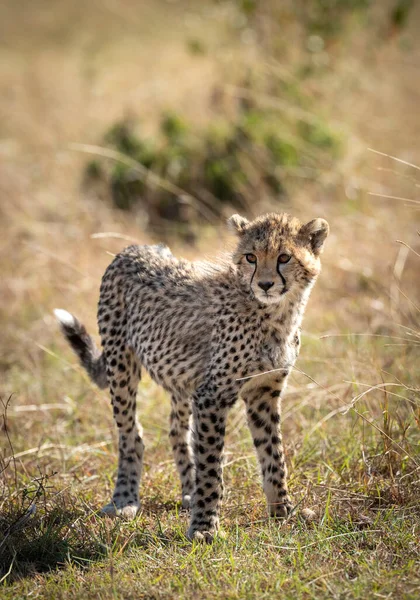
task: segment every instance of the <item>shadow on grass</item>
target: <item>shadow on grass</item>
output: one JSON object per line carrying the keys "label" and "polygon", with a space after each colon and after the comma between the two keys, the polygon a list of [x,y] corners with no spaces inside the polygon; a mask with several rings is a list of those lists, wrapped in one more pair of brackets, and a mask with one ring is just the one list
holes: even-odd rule
{"label": "shadow on grass", "polygon": [[[142,511],[136,520],[128,522],[120,518],[110,518],[93,511],[79,499],[69,494],[44,490],[42,498],[39,493],[37,503],[32,499],[22,503],[22,497],[11,496],[0,503],[5,508],[0,515],[0,583],[4,581],[11,583],[17,579],[62,568],[71,563],[81,568],[87,568],[93,563],[105,560],[112,554],[120,554],[129,548],[136,547],[146,549],[151,546],[164,545],[172,542],[160,527],[160,517],[169,512],[176,513],[177,502],[145,502]],[[150,515],[156,516],[156,527],[150,528]]]}
{"label": "shadow on grass", "polygon": [[[92,531],[85,514],[77,510],[69,510],[65,507],[59,507],[51,509],[44,507],[36,513],[33,508],[36,504],[31,504],[30,508],[23,513],[16,507],[11,506],[9,512],[0,516],[0,554],[1,576],[9,582],[15,578],[43,572],[62,567],[70,561],[81,565],[104,558],[108,552],[108,547],[100,531]],[[109,532],[109,538],[112,539],[112,532]]]}

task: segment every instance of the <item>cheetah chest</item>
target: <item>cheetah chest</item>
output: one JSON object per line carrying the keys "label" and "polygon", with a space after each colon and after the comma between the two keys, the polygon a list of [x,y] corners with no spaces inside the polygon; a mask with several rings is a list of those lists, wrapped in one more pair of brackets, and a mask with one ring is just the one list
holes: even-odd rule
{"label": "cheetah chest", "polygon": [[259,349],[258,365],[261,370],[284,369],[287,373],[295,362],[298,355],[298,341],[296,337],[276,330],[262,331],[262,338]]}

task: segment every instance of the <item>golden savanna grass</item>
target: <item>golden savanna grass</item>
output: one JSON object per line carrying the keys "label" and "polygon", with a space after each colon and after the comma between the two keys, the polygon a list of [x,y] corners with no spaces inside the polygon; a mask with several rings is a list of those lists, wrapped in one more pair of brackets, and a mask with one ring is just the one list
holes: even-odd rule
{"label": "golden savanna grass", "polygon": [[[323,256],[323,270],[306,312],[301,355],[284,400],[284,434],[296,513],[286,524],[268,520],[252,445],[240,403],[232,412],[228,428],[222,525],[228,536],[208,547],[189,544],[184,537],[188,516],[180,511],[178,481],[168,443],[169,398],[146,377],[138,391],[138,412],[145,431],[146,453],[142,486],[143,510],[133,524],[99,518],[96,511],[110,498],[116,467],[116,439],[108,395],[91,385],[62,339],[51,313],[56,306],[72,310],[94,333],[100,277],[113,255],[133,240],[143,243],[160,240],[162,230],[148,226],[139,213],[126,214],[82,190],[81,178],[88,157],[70,144],[99,144],[104,131],[124,116],[141,118],[146,136],[154,136],[162,111],[170,109],[185,115],[198,129],[215,118],[214,95],[221,90],[228,113],[235,96],[252,93],[254,102],[293,114],[293,102],[242,85],[250,68],[291,81],[300,23],[289,22],[284,59],[273,61],[265,53],[274,31],[266,13],[254,16],[264,41],[239,25],[243,15],[235,2],[120,2],[63,2],[55,6],[41,1],[0,7],[0,139],[1,397],[3,405],[0,505],[0,595],[5,598],[369,598],[374,597],[417,598],[419,593],[420,408],[419,243],[420,130],[418,73],[420,68],[419,7],[415,5],[403,30],[387,26],[393,3],[371,3],[371,25],[360,26],[356,12],[343,36],[318,59],[329,60],[319,78],[300,83],[303,92],[342,135],[345,149],[333,169],[327,164],[315,181],[297,175],[291,199],[273,204],[256,198],[245,207],[250,217],[268,208],[288,210],[303,220],[319,216],[328,219],[332,231]],[[190,258],[233,247],[221,218],[205,224],[194,248],[171,235],[172,251]],[[315,519],[307,523],[300,514],[303,507],[314,509]],[[205,52],[191,52],[199,41]]]}

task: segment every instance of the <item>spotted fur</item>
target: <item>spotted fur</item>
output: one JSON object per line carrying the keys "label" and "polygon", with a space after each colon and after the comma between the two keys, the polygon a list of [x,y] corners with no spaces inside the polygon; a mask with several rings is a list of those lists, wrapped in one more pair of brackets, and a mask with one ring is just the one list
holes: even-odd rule
{"label": "spotted fur", "polygon": [[227,413],[239,397],[244,399],[248,421],[261,467],[264,490],[270,515],[286,517],[292,507],[286,484],[287,472],[281,434],[281,399],[288,375],[297,358],[302,317],[312,287],[320,271],[319,256],[328,232],[328,224],[323,219],[316,219],[305,225],[286,214],[267,214],[251,222],[238,215],[232,216],[228,223],[238,237],[237,247],[230,260],[216,263],[187,261],[175,258],[166,246],[130,246],[114,258],[102,279],[98,312],[98,321],[103,351],[99,354],[83,326],[71,314],[59,309],[56,313],[66,337],[93,379],[100,385],[106,376],[110,390],[115,420],[119,431],[119,461],[117,481],[111,502],[104,507],[104,513],[134,517],[140,506],[139,491],[144,447],[141,428],[136,417],[136,394],[142,367],[171,394],[170,439],[181,481],[183,506],[192,508],[188,537],[210,540],[218,529],[220,505],[223,497],[222,460]]}

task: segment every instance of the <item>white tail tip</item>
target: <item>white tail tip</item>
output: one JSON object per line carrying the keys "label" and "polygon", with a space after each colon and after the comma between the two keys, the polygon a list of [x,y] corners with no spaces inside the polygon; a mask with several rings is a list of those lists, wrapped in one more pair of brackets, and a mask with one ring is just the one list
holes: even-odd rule
{"label": "white tail tip", "polygon": [[63,309],[54,309],[54,314],[58,321],[63,325],[71,327],[75,325],[75,318],[67,311]]}

